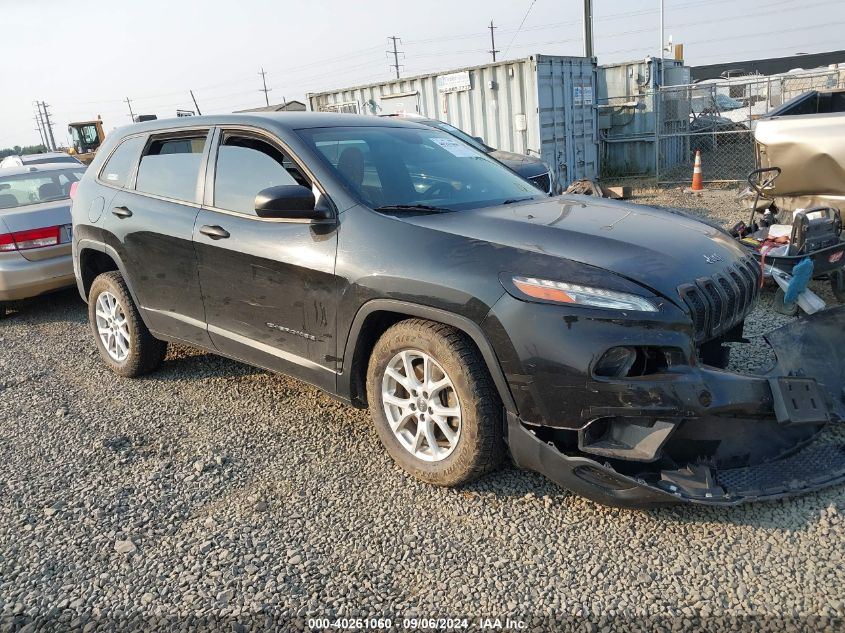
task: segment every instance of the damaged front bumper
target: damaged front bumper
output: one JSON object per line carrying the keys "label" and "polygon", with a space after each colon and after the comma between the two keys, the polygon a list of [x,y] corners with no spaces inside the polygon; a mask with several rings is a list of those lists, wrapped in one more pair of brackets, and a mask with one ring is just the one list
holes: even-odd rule
{"label": "damaged front bumper", "polygon": [[778,358],[775,367],[764,376],[743,375],[704,367],[693,369],[685,379],[676,378],[652,390],[665,407],[667,391],[680,406],[673,410],[619,409],[603,412],[611,422],[591,434],[589,425],[577,431],[577,443],[571,439],[560,442],[562,431],[526,423],[509,413],[507,434],[510,451],[517,466],[540,472],[566,489],[604,504],[625,507],[649,507],[683,502],[723,505],[778,498],[812,491],[845,481],[845,305],[795,321],[765,336]]}

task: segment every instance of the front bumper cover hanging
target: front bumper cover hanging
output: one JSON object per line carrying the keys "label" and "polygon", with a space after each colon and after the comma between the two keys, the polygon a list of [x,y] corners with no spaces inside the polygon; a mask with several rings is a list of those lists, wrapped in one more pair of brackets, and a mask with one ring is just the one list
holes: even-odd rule
{"label": "front bumper cover hanging", "polygon": [[[819,429],[787,451],[782,450],[742,467],[721,467],[703,462],[664,470],[644,464],[641,474],[622,474],[612,463],[582,452],[562,450],[553,442],[544,439],[540,427],[531,427],[509,413],[507,434],[511,455],[518,466],[539,472],[569,490],[607,505],[642,508],[686,502],[715,505],[730,505],[751,501],[777,498],[809,492],[845,481],[845,321],[845,305],[799,319],[766,335],[766,339],[776,353],[777,363],[765,376],[755,376],[768,392],[765,397],[733,404],[730,415],[718,416],[728,436],[731,431],[731,420],[746,409],[749,414],[768,424],[799,425],[811,430]],[[761,400],[765,402],[766,414],[761,417]],[[752,376],[734,374],[739,379],[746,380]]]}

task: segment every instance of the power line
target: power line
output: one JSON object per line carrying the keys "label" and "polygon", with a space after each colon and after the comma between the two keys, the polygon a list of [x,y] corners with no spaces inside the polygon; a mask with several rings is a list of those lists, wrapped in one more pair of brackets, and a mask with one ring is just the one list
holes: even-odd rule
{"label": "power line", "polygon": [[[349,80],[353,79],[349,73],[355,69],[374,66],[376,61],[357,65],[353,62],[351,66],[335,65],[332,71],[312,74],[309,69],[315,66],[325,65],[332,59],[344,60],[348,64],[351,58],[363,58],[375,54],[379,47],[372,46],[347,53],[341,56],[313,61],[303,65],[298,65],[283,72],[286,76],[296,74],[308,73],[308,76],[295,81],[301,88],[312,87],[322,90],[324,88],[318,84],[324,78],[346,75]],[[517,29],[509,30],[501,27],[514,23],[500,22],[500,26],[494,26],[491,20],[491,26],[499,30],[499,35],[507,34],[512,35],[508,48],[512,50],[538,45],[532,42],[516,45],[515,40],[519,34],[553,28],[569,24],[575,25],[580,24],[581,20],[555,23],[547,23],[540,26],[526,26],[536,0],[532,0]],[[393,55],[393,63],[391,67],[399,76],[399,70],[405,67],[399,64],[399,53],[397,40],[404,44],[411,45],[418,45],[453,40],[458,41],[464,39],[479,39],[488,35],[476,32],[471,34],[458,34],[420,40],[401,40],[397,37],[393,42],[395,51],[388,51],[388,55]],[[479,53],[479,63],[481,63],[481,53],[491,54],[495,49],[495,45],[487,52],[486,47],[464,51],[440,51],[418,55],[414,54],[413,59],[429,57],[434,58],[446,55],[460,55],[466,53]],[[600,23],[606,20],[613,20],[634,15],[656,14],[658,8],[651,9],[626,11],[606,16],[597,16],[596,21]],[[700,0],[694,2],[688,1],[675,4],[667,4],[667,8],[671,10],[683,9],[687,7],[702,7],[705,3]],[[137,100],[148,100],[152,102],[167,95],[184,94],[184,89],[177,92],[163,93],[134,98]],[[214,84],[208,88],[237,85],[249,81],[255,81],[240,77],[221,83]],[[204,102],[216,99],[220,102],[229,98],[229,93],[215,96],[213,91],[210,97],[204,96]],[[107,108],[107,104],[115,103],[119,100],[106,100],[98,102],[76,102],[74,103],[102,104]],[[796,0],[780,0],[768,4],[767,6],[790,4]],[[711,0],[708,5],[722,4],[735,1],[733,0]],[[414,68],[420,68],[420,72],[427,72],[431,69],[425,68],[425,64],[414,63]],[[553,44],[578,41],[574,39],[558,40],[542,44]],[[806,8],[797,6],[787,6],[782,8],[783,12]],[[705,19],[690,24],[700,24],[718,21],[713,19]],[[130,109],[130,116],[134,116],[132,105],[127,98],[126,104]],[[230,96],[239,96],[249,94],[246,87],[243,91]],[[491,39],[490,43],[494,45],[494,32],[492,28],[490,33]],[[641,29],[637,32],[653,32],[653,29]],[[353,73],[363,78],[366,73]],[[282,89],[281,85],[266,89]],[[189,102],[174,104],[183,107]],[[278,72],[275,68],[271,68],[270,74]],[[606,36],[610,38],[619,35],[615,33]],[[265,102],[269,103],[269,99],[265,91]],[[643,47],[629,50],[643,50],[648,47]],[[667,29],[675,26],[667,23]],[[502,58],[498,50],[496,58]],[[286,84],[284,88],[286,92],[290,87]],[[266,78],[262,84],[266,87]],[[159,107],[151,105],[150,108]],[[732,16],[733,20],[738,16]]]}
{"label": "power line", "polygon": [[523,17],[522,21],[514,34],[505,50],[504,55],[506,58],[507,53],[523,26],[536,1],[537,0],[532,0],[532,1]]}
{"label": "power line", "polygon": [[[814,30],[818,29],[818,25],[805,27],[782,29],[765,32],[756,32],[754,36],[760,36],[777,35],[791,33],[798,31]],[[710,38],[702,40],[694,40],[686,41],[684,45],[695,44],[709,44],[712,42],[719,42],[740,39],[748,39],[746,34],[730,36],[719,38]],[[627,52],[641,51],[643,47],[636,47],[638,48],[622,49],[607,52],[604,54],[611,54]],[[827,22],[825,26],[836,26],[845,25],[845,21],[840,21],[836,22]],[[793,47],[793,44],[788,45]]]}
{"label": "power line", "polygon": [[261,78],[262,76],[263,88],[259,91],[264,92],[266,105],[269,107],[269,99],[268,94],[271,89],[268,89],[266,83],[266,73],[262,67],[260,72]]}
{"label": "power line", "polygon": [[392,53],[394,60],[394,64],[389,66],[395,69],[396,79],[400,78],[400,74],[399,55],[402,52],[397,50],[397,42],[402,40],[396,36],[391,36],[386,39],[392,40],[393,47],[391,51],[387,51],[388,56]]}
{"label": "power line", "polygon": [[496,61],[496,53],[501,51],[496,49],[495,45],[495,41],[494,30],[498,27],[495,27],[492,18],[489,26],[491,42],[491,50],[489,51],[492,55],[492,59],[495,64]]}

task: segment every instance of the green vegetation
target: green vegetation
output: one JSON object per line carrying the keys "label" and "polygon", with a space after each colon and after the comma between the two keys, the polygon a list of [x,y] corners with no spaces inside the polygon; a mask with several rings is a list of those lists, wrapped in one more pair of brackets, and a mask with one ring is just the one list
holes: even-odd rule
{"label": "green vegetation", "polygon": [[46,152],[47,148],[42,144],[33,146],[27,146],[23,147],[19,146],[15,146],[11,148],[0,149],[0,160],[11,155],[20,155]]}

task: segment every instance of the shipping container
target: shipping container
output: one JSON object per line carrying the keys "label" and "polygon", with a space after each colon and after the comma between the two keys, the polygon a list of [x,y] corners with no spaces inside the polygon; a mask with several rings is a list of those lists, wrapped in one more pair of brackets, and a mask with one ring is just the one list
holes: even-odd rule
{"label": "shipping container", "polygon": [[498,149],[541,157],[551,168],[554,176],[564,187],[573,180],[581,178],[596,179],[599,174],[597,116],[595,107],[596,79],[595,61],[589,58],[540,55],[525,58],[317,93],[308,95],[310,110],[379,115],[398,113],[414,113],[446,122],[482,139],[488,145]]}

